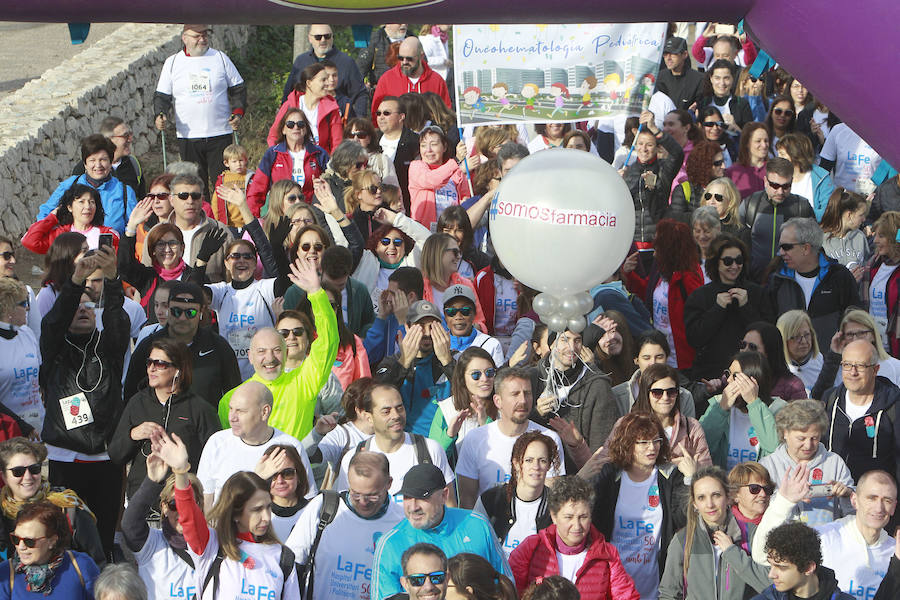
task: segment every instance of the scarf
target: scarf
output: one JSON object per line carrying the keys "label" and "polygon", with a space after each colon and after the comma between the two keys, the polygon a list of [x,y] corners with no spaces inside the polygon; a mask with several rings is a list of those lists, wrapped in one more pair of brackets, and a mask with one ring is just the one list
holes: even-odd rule
{"label": "scarf", "polygon": [[25,565],[21,563],[18,555],[12,558],[11,563],[16,573],[24,574],[25,583],[27,592],[40,593],[46,596],[50,595],[52,591],[51,583],[59,566],[62,562],[64,553],[60,552],[56,557],[51,559],[48,563],[40,565]]}
{"label": "scarf", "polygon": [[431,29],[431,34],[439,38],[441,42],[446,44],[448,40],[448,35],[446,31],[442,31],[438,25],[433,25]]}
{"label": "scarf", "polygon": [[725,106],[730,100],[732,96],[730,95],[726,97],[722,98],[718,97],[714,95],[712,99],[715,106]]}
{"label": "scarf", "polygon": [[187,544],[183,534],[179,534],[174,526],[170,522],[168,518],[162,516],[161,521],[161,528],[164,538],[169,546],[175,549],[187,550]]}
{"label": "scarf", "polygon": [[740,545],[747,555],[751,553],[749,538],[748,523],[752,523],[758,526],[760,523],[763,516],[761,513],[756,519],[751,519],[745,516],[735,503],[732,507],[732,513],[737,523],[741,533],[741,540]]}
{"label": "scarf", "polygon": [[586,536],[578,546],[570,546],[565,543],[560,536],[557,529],[555,533],[556,538],[557,550],[564,555],[576,555],[584,551],[587,544],[588,535]]}
{"label": "scarf", "polygon": [[112,172],[104,178],[99,180],[93,178],[86,174],[84,175],[87,182],[94,188],[98,188],[102,185],[110,180],[112,176]]}
{"label": "scarf", "polygon": [[0,506],[6,518],[15,519],[19,511],[25,504],[42,500],[46,500],[63,509],[71,508],[84,510],[96,521],[95,515],[73,490],[62,488],[51,488],[49,483],[45,480],[42,484],[41,490],[34,496],[23,502],[15,499],[8,485],[0,491]]}
{"label": "scarf", "polygon": [[391,264],[384,261],[378,256],[378,260],[381,268],[384,268],[390,270],[395,270],[401,266],[402,266],[402,261],[395,264]]}
{"label": "scarf", "polygon": [[154,261],[153,266],[159,277],[167,281],[177,279],[183,272],[186,267],[186,264],[182,258],[174,267],[168,269],[159,264]]}

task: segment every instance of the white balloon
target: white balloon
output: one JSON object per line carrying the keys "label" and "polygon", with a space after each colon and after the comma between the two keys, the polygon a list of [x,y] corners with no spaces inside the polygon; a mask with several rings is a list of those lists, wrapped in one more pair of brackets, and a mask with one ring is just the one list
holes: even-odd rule
{"label": "white balloon", "polygon": [[550,330],[555,332],[560,333],[564,332],[568,324],[568,321],[566,317],[558,313],[555,313],[548,318],[545,322]]}
{"label": "white balloon", "polygon": [[577,317],[569,318],[567,322],[567,329],[575,333],[579,333],[583,331],[586,327],[586,321],[584,317],[580,316]]}
{"label": "white balloon", "polygon": [[559,304],[558,299],[550,293],[541,293],[534,297],[532,306],[535,312],[541,317],[548,316],[548,317],[557,311]]}
{"label": "white balloon", "polygon": [[559,304],[559,312],[568,318],[576,317],[583,315],[585,311],[580,311],[578,300],[574,295],[571,295],[562,297]]}
{"label": "white balloon", "polygon": [[592,296],[587,292],[582,292],[574,295],[578,303],[579,309],[579,314],[582,315],[589,313],[594,307],[594,301]]}
{"label": "white balloon", "polygon": [[489,210],[489,227],[494,248],[505,268],[520,281],[530,287],[562,297],[591,288],[607,279],[625,259],[633,238],[635,222],[633,202],[626,184],[613,167],[593,154],[573,149],[553,149],[532,154],[521,161],[509,174],[505,175]]}

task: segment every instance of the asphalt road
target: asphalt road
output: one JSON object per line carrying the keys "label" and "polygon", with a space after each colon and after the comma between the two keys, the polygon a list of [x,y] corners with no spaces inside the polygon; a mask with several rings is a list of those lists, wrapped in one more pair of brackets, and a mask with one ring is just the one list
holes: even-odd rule
{"label": "asphalt road", "polygon": [[0,21],[0,98],[14,92],[31,79],[40,77],[45,71],[58,65],[63,61],[75,55],[120,27],[121,23],[93,24],[87,39],[83,44],[75,45],[71,43],[67,25],[56,23],[52,24],[9,22]]}

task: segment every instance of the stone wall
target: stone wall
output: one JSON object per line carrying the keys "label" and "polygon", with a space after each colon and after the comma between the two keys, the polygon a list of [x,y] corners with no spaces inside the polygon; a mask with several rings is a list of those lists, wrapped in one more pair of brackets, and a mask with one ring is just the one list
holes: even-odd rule
{"label": "stone wall", "polygon": [[[133,152],[138,158],[152,148],[159,149],[159,134],[153,125],[152,99],[161,67],[168,56],[180,50],[180,25],[150,24],[126,24],[96,44],[23,86],[20,90],[0,101],[0,233],[20,237],[32,223],[38,208],[80,160],[80,139],[98,130],[100,122],[107,116],[119,116],[129,123],[134,133]],[[251,33],[252,26],[218,26],[212,44],[234,56],[241,53]],[[23,48],[23,59],[27,61],[27,53]]]}

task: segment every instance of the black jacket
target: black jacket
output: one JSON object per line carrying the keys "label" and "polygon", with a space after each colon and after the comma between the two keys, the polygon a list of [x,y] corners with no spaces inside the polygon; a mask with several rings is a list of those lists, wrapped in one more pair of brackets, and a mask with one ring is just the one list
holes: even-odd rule
{"label": "black jacket", "polygon": [[[301,53],[295,60],[285,85],[282,99],[282,103],[286,101],[288,96],[293,90],[295,84],[299,82],[301,72],[308,66],[328,59],[338,67],[338,84],[336,90],[336,96],[343,96],[351,102],[354,115],[364,117],[368,115],[368,98],[365,92],[365,87],[361,73],[353,59],[333,46],[322,59],[318,58],[313,50]],[[345,106],[342,104],[338,107],[343,111]]]}
{"label": "black jacket", "polygon": [[[189,348],[193,364],[193,380],[190,391],[202,398],[217,410],[219,402],[225,393],[241,384],[242,380],[234,351],[223,337],[204,326],[200,326]],[[133,352],[124,386],[124,396],[130,398],[147,385],[146,360],[149,355],[151,344],[158,339],[168,337],[168,327],[150,335],[139,343]]]}
{"label": "black jacket", "polygon": [[[507,491],[509,483],[495,486],[482,493],[480,499],[488,516],[488,520],[498,538],[501,547],[516,520],[514,512],[515,495],[512,501],[507,499]],[[549,526],[552,522],[547,504],[548,488],[545,487],[541,497],[540,506],[535,523],[537,532]]]}
{"label": "black jacket", "polygon": [[[660,577],[665,567],[667,550],[672,539],[676,532],[686,525],[686,507],[689,500],[690,486],[685,484],[682,473],[672,465],[658,468],[657,482],[659,490],[660,501],[663,511],[663,521],[660,529],[658,559]],[[622,470],[608,462],[590,482],[594,488],[596,496],[592,516],[593,525],[602,533],[607,540],[612,540],[616,507],[620,490]]]}
{"label": "black jacket", "polygon": [[895,555],[891,556],[888,570],[874,597],[874,600],[891,600],[900,597],[900,559]]}
{"label": "black jacket", "polygon": [[406,212],[410,215],[410,194],[408,190],[409,184],[409,178],[408,174],[410,163],[415,160],[419,152],[419,135],[407,128],[403,127],[394,159],[394,165],[403,199]]}
{"label": "black jacket", "polygon": [[130,437],[131,430],[145,422],[153,422],[163,426],[167,432],[177,434],[186,445],[192,470],[196,472],[203,446],[212,434],[221,429],[216,410],[208,403],[191,391],[176,394],[165,404],[160,403],[153,389],[145,387],[128,401],[108,448],[110,459],[121,464],[130,464],[127,482],[127,496],[131,498],[146,475],[146,457],[150,452],[150,440],[135,441]]}
{"label": "black jacket", "polygon": [[[635,213],[635,229],[634,240],[651,242],[655,235],[655,225],[663,216],[668,207],[672,182],[682,165],[684,154],[682,147],[669,134],[663,133],[658,143],[669,153],[668,158],[655,160],[645,165],[636,159],[625,169],[624,180],[632,195]],[[648,188],[642,176],[646,171],[651,171],[658,177],[653,188]]]}
{"label": "black jacket", "polygon": [[[698,207],[702,205],[703,199],[704,187],[686,181],[675,185],[672,191],[669,208],[666,213],[666,217],[685,223],[690,225],[693,212]],[[688,190],[688,194],[685,194],[685,186]]]}
{"label": "black jacket", "polygon": [[[694,379],[705,379],[718,378],[730,363],[749,324],[761,320],[770,322],[774,320],[768,296],[762,287],[750,281],[741,281],[732,286],[713,281],[697,289],[688,297],[684,310],[685,329],[687,341],[696,350],[692,373]],[[748,302],[742,307],[738,307],[736,299],[724,309],[716,301],[716,295],[734,287],[746,289],[748,293]]]}
{"label": "black jacket", "polygon": [[776,205],[771,202],[765,190],[761,190],[753,193],[743,200],[739,209],[740,220],[751,229],[750,262],[750,275],[755,282],[760,280],[767,266],[778,252],[778,242],[782,225],[792,217],[815,217],[812,207],[806,199],[791,193],[781,203]]}
{"label": "black jacket", "polygon": [[[393,66],[386,63],[386,57],[391,46],[391,42],[383,26],[373,30],[367,47],[360,52],[356,60],[356,64],[364,79],[368,79],[372,86],[375,86],[378,80],[383,74]],[[412,36],[408,31],[406,37]]]}
{"label": "black jacket", "polygon": [[699,107],[703,94],[704,75],[694,69],[686,61],[682,75],[674,75],[670,69],[666,68],[660,69],[656,87],[656,91],[662,92],[668,95],[678,109],[687,109],[696,102]]}
{"label": "black jacket", "polygon": [[[79,306],[84,289],[66,280],[53,306],[42,321],[40,345],[43,362],[39,378],[46,411],[41,438],[46,443],[85,454],[96,454],[106,451],[122,409],[122,376],[125,352],[130,341],[130,321],[123,307],[124,297],[121,280],[116,279],[104,281],[103,303],[103,332],[95,330],[90,335],[75,335],[68,332]],[[85,415],[84,411],[79,412],[78,403],[86,400],[94,421],[80,425],[79,418]],[[65,415],[60,400],[76,395],[81,397],[72,400]]]}
{"label": "black jacket", "polygon": [[[735,124],[741,129],[748,123],[754,121],[752,110],[748,101],[742,97],[731,95],[729,102],[729,109],[735,120]],[[698,108],[698,113],[707,106],[714,105],[721,110],[720,106],[716,105],[712,96],[707,96],[702,98]]]}

